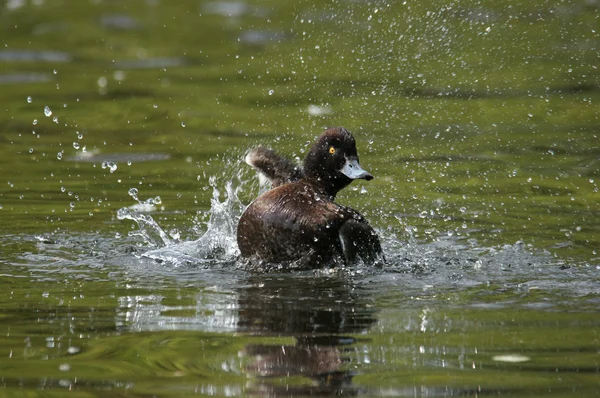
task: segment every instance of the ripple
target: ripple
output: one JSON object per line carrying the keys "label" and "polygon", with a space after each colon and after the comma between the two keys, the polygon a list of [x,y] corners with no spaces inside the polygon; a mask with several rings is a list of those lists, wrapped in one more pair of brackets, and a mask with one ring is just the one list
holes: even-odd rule
{"label": "ripple", "polygon": [[97,152],[89,151],[87,152],[80,152],[73,156],[68,157],[66,161],[85,162],[137,162],[160,161],[169,159],[171,157],[169,154],[161,153],[125,153],[103,154]]}
{"label": "ripple", "polygon": [[100,23],[104,28],[118,30],[138,30],[141,26],[140,22],[134,18],[128,15],[120,14],[107,14],[100,17]]}
{"label": "ripple", "polygon": [[266,44],[270,42],[280,42],[286,39],[286,35],[282,32],[272,31],[252,30],[243,33],[239,38],[240,42],[251,45],[262,45]]}
{"label": "ripple", "polygon": [[188,62],[183,58],[180,57],[176,58],[150,58],[144,59],[122,60],[118,60],[114,62],[114,68],[119,69],[145,69],[158,68],[177,67],[185,65]]}
{"label": "ripple", "polygon": [[267,9],[260,7],[250,6],[241,1],[215,1],[206,3],[202,7],[202,11],[207,14],[218,15],[224,17],[237,18],[248,15],[261,16],[267,16]]}
{"label": "ripple", "polygon": [[43,62],[64,63],[72,61],[72,56],[69,54],[64,52],[45,50],[38,51],[32,50],[0,50],[0,61],[11,62]]}
{"label": "ripple", "polygon": [[38,73],[33,72],[29,73],[18,73],[0,74],[0,84],[7,84],[30,83],[40,83],[47,82],[51,81],[51,75],[44,73]]}

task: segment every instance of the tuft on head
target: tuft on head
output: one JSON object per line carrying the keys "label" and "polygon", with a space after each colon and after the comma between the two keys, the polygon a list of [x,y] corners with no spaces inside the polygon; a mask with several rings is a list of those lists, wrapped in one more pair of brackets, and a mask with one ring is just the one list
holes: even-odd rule
{"label": "tuft on head", "polygon": [[347,151],[353,152],[353,155],[356,155],[356,142],[353,136],[349,131],[342,127],[328,129],[323,132],[317,141],[317,143],[322,142],[323,144],[334,145],[338,145],[343,148]]}

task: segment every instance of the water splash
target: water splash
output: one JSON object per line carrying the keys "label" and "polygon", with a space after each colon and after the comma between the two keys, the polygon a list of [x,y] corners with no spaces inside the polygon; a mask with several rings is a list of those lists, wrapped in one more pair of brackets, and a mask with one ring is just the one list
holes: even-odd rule
{"label": "water splash", "polygon": [[137,211],[138,205],[148,204],[148,200],[143,202],[138,199],[138,190],[134,188],[130,189],[129,193],[139,204],[120,209],[117,214],[117,218],[121,220],[128,219],[137,223],[139,230],[130,232],[129,236],[141,237],[146,244],[153,249],[142,254],[142,256],[175,265],[192,264],[198,264],[212,267],[233,262],[239,257],[236,234],[238,221],[245,207],[239,198],[239,194],[246,182],[242,177],[242,171],[225,182],[223,193],[219,182],[215,176],[209,177],[209,185],[212,189],[212,197],[210,201],[210,208],[207,212],[199,214],[194,224],[193,230],[201,236],[195,240],[180,242],[173,240],[151,216]]}
{"label": "water splash", "polygon": [[130,232],[128,236],[134,236],[141,237],[146,244],[152,247],[157,247],[168,246],[173,244],[167,233],[163,230],[149,214],[141,214],[156,210],[156,204],[162,203],[160,197],[150,198],[142,202],[138,197],[139,192],[137,188],[130,188],[128,194],[139,203],[129,207],[122,208],[117,211],[117,218],[120,220],[130,219],[138,224],[139,230]]}
{"label": "water splash", "polygon": [[137,223],[140,230],[130,232],[128,236],[137,236],[142,238],[145,243],[152,247],[170,246],[173,243],[166,232],[161,228],[151,216],[147,214],[143,214],[129,208],[120,208],[117,213],[117,219],[122,220],[128,219]]}
{"label": "water splash", "polygon": [[209,177],[209,184],[213,189],[213,195],[211,199],[211,206],[209,212],[209,220],[206,224],[206,231],[202,237],[196,241],[198,253],[201,257],[214,259],[217,258],[233,260],[238,257],[239,253],[236,235],[238,221],[246,206],[240,200],[238,195],[244,184],[242,183],[235,185],[233,181],[228,181],[225,185],[225,196],[223,201],[221,201],[221,194],[217,186],[216,177]]}
{"label": "water splash", "polygon": [[[359,265],[343,270],[341,266],[338,271],[359,275],[364,278],[371,274],[375,278],[393,275],[405,275],[409,280],[403,283],[432,286],[442,286],[460,284],[467,285],[485,283],[491,279],[504,279],[507,272],[517,275],[526,274],[542,265],[555,265],[556,260],[528,245],[518,243],[497,248],[485,246],[473,239],[441,233],[430,242],[423,242],[416,238],[413,227],[397,214],[380,214],[388,228],[378,228],[386,261],[380,267]],[[119,210],[117,216],[120,220],[128,219],[137,223],[138,229],[129,233],[129,237],[140,238],[149,250],[142,253],[141,257],[175,266],[190,265],[214,269],[235,267],[247,270],[247,265],[238,262],[239,256],[236,233],[238,221],[246,206],[240,199],[241,192],[250,189],[259,193],[266,189],[257,185],[254,171],[241,165],[242,156],[231,159],[218,159],[225,169],[221,175],[208,177],[208,184],[212,191],[209,210],[198,213],[191,230],[193,234],[180,240],[181,232],[166,232],[148,213],[156,211],[156,205],[161,203],[160,198],[153,198],[143,201],[138,198],[138,188],[129,189],[129,194],[138,203]],[[291,269],[274,268],[272,273]]]}

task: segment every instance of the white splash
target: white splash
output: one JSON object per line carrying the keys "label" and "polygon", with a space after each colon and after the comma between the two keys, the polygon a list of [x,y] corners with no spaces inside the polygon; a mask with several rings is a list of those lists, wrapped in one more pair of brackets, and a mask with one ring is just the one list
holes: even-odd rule
{"label": "white splash", "polygon": [[[168,233],[163,230],[150,215],[137,212],[131,207],[120,209],[117,213],[117,218],[121,220],[126,219],[132,220],[138,224],[139,230],[130,232],[128,236],[137,236],[142,238],[146,244],[156,249],[145,252],[142,256],[176,265],[189,264],[211,264],[235,261],[239,255],[236,234],[238,221],[245,207],[237,196],[244,184],[241,178],[237,179],[238,184],[234,184],[234,180],[226,181],[225,190],[223,197],[214,176],[209,178],[209,184],[213,190],[210,209],[207,214],[209,218],[207,223],[197,219],[195,229],[203,232],[199,239],[191,241],[178,242],[170,238]],[[137,200],[137,188],[132,196]]]}

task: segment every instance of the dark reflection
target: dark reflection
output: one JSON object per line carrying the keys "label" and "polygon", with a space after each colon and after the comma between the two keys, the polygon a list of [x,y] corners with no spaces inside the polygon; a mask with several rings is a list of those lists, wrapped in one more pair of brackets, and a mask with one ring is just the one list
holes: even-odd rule
{"label": "dark reflection", "polygon": [[[262,336],[292,336],[296,344],[255,344],[246,346],[243,355],[247,357],[246,371],[254,377],[251,393],[270,396],[282,394],[291,395],[354,395],[360,390],[352,384],[353,375],[348,366],[354,352],[357,338],[350,336],[365,333],[376,322],[375,313],[368,305],[368,299],[360,295],[351,282],[342,277],[301,277],[291,275],[287,276],[259,276],[248,279],[245,289],[239,290],[239,330]],[[285,383],[281,383],[281,377],[288,377]]]}

